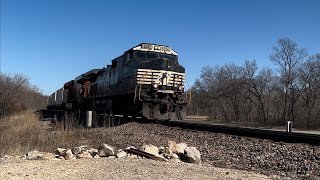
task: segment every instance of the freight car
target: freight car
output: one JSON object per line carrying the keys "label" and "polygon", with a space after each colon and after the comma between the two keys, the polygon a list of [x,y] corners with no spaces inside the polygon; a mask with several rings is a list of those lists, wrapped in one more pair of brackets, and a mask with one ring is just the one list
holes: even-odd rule
{"label": "freight car", "polygon": [[64,86],[48,97],[48,109],[56,111],[76,113],[80,120],[87,116],[88,111],[93,114],[93,125],[101,124],[101,120],[100,116],[111,118],[117,116],[148,119],[165,120],[176,119],[183,120],[186,115],[186,107],[188,99],[184,91],[185,73],[185,68],[179,64],[178,55],[173,49],[167,46],[146,43],[142,43],[126,51],[120,56],[112,60],[112,64],[100,69],[93,69],[64,84]]}

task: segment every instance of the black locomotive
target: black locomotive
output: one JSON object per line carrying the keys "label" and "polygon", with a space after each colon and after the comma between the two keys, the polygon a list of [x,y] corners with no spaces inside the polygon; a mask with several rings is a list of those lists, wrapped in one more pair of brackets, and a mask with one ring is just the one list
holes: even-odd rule
{"label": "black locomotive", "polygon": [[112,60],[112,64],[100,69],[93,69],[64,84],[64,86],[48,97],[48,109],[58,111],[75,113],[80,117],[86,117],[88,112],[93,113],[93,124],[99,124],[99,116],[104,115],[111,117],[117,116],[138,118],[164,120],[177,119],[181,120],[185,118],[187,101],[186,95],[184,92],[185,68],[178,63],[178,54],[168,46],[159,45],[146,43],[142,43],[135,47],[128,50],[122,55]]}

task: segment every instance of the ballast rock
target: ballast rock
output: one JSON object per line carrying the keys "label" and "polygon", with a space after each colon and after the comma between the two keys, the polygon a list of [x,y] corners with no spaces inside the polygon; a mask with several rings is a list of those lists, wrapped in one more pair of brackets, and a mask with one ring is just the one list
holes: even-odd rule
{"label": "ballast rock", "polygon": [[51,160],[55,157],[54,154],[50,153],[45,153],[42,157],[43,160]]}
{"label": "ballast rock", "polygon": [[186,143],[178,143],[178,144],[174,141],[168,141],[168,146],[169,150],[173,152],[173,153],[180,154],[184,154],[184,150],[188,147]]}
{"label": "ballast rock", "polygon": [[116,155],[117,158],[122,158],[128,155],[127,154],[125,151],[121,150],[120,149]]}
{"label": "ballast rock", "polygon": [[159,155],[159,148],[158,147],[151,144],[146,144],[142,146],[142,150],[150,154],[157,156]]}
{"label": "ballast rock", "polygon": [[66,159],[64,160],[69,160],[73,158],[74,156],[71,150],[69,149],[68,149],[65,154],[64,158]]}
{"label": "ballast rock", "polygon": [[59,155],[60,156],[65,156],[66,154],[67,149],[63,148],[58,148],[55,150],[55,154]]}
{"label": "ballast rock", "polygon": [[79,154],[77,154],[76,158],[79,159],[89,159],[93,158],[89,152],[87,151],[83,151]]}
{"label": "ballast rock", "polygon": [[98,155],[101,157],[115,156],[117,151],[117,148],[108,144],[102,144],[98,149]]}
{"label": "ballast rock", "polygon": [[183,154],[186,148],[188,147],[186,143],[180,143],[176,144],[176,152],[173,153],[179,154]]}
{"label": "ballast rock", "polygon": [[46,152],[40,152],[36,150],[30,152],[28,152],[26,156],[26,159],[31,160],[37,160],[42,159],[42,158],[45,153]]}
{"label": "ballast rock", "polygon": [[76,155],[80,153],[82,150],[82,148],[80,147],[75,147],[72,149],[72,153]]}
{"label": "ballast rock", "polygon": [[198,150],[194,147],[187,147],[184,151],[185,156],[188,162],[193,163],[200,164],[201,162],[201,155],[199,150]]}

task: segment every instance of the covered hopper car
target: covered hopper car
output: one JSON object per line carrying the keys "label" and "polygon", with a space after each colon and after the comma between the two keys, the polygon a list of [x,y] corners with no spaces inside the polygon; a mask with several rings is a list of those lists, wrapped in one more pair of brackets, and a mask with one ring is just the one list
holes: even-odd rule
{"label": "covered hopper car", "polygon": [[[49,96],[47,109],[58,111],[76,113],[80,119],[87,116],[87,112],[91,111],[94,116],[97,117],[102,114],[111,117],[116,115],[120,115],[126,117],[162,120],[178,119],[183,120],[186,115],[187,96],[184,92],[185,72],[185,68],[179,64],[178,55],[174,50],[167,46],[145,43],[143,43],[126,51],[120,56],[112,60],[112,64],[100,69],[93,69],[64,84],[64,86]],[[99,124],[99,118],[94,118],[93,124]]]}

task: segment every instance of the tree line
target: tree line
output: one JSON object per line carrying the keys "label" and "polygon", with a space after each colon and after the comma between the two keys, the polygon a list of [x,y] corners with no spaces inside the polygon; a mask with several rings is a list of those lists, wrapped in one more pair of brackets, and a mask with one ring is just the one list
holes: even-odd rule
{"label": "tree line", "polygon": [[46,101],[47,97],[42,94],[37,87],[31,84],[26,76],[18,74],[11,76],[0,72],[0,118],[4,116],[9,115],[16,112],[21,111],[28,109],[41,109],[46,107]]}
{"label": "tree line", "polygon": [[259,68],[254,60],[246,60],[243,65],[229,64],[221,66],[207,66],[202,69],[200,78],[196,80],[192,90],[193,95],[192,102],[188,108],[188,114],[193,115],[207,115],[213,120],[232,122],[255,124],[276,125],[284,125],[285,121],[293,121],[295,127],[308,128],[320,128],[320,122],[320,84],[320,54],[309,55],[306,49],[298,47],[297,43],[288,38],[280,38],[270,55],[270,59],[276,66],[276,70],[269,67]]}

